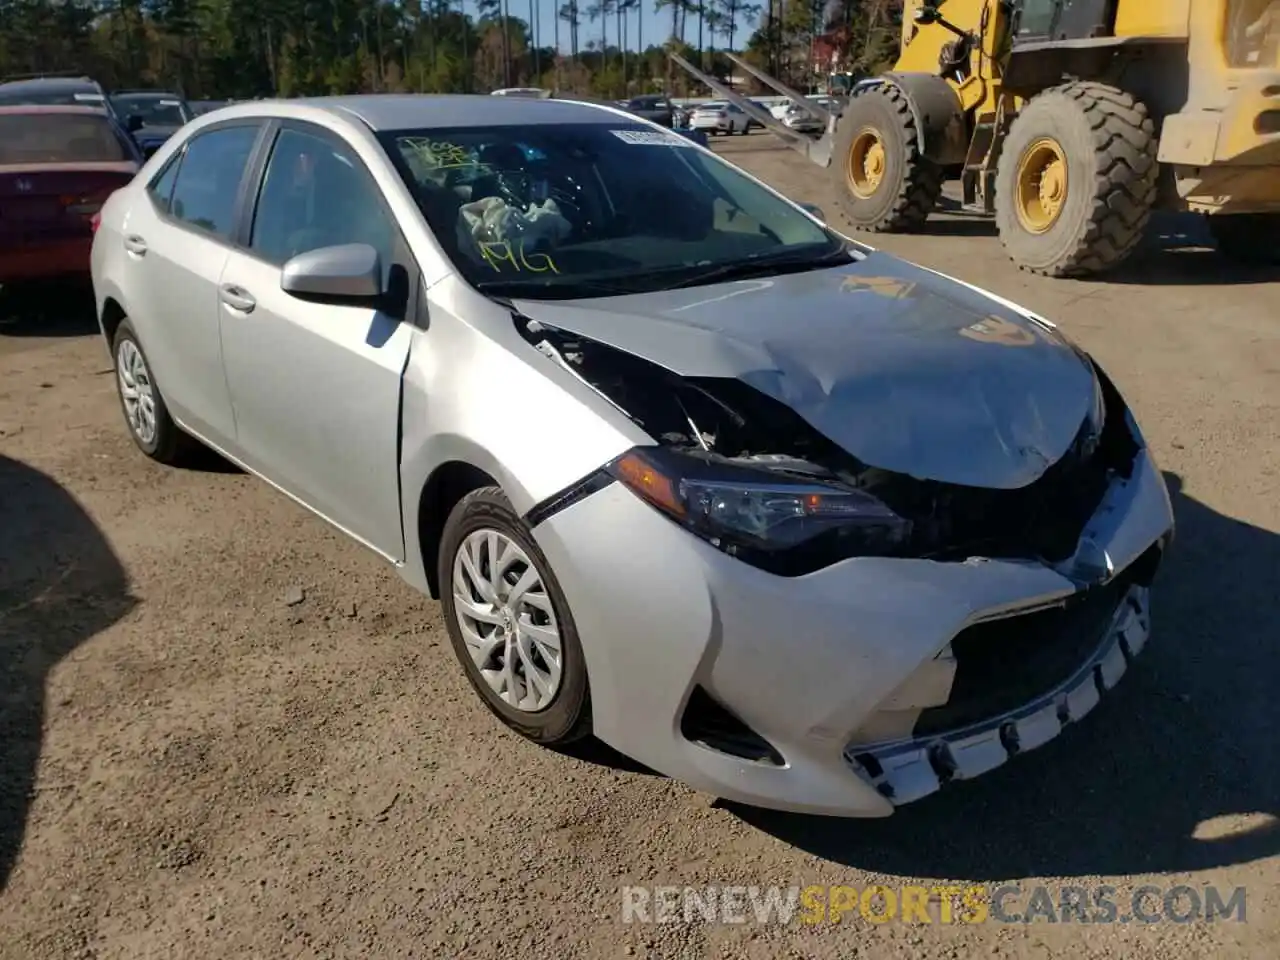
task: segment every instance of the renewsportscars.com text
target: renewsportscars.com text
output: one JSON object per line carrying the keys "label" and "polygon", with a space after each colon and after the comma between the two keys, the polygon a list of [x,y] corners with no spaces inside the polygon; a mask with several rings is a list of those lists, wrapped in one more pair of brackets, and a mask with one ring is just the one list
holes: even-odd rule
{"label": "renewsportscars.com text", "polygon": [[621,889],[623,923],[794,924],[821,925],[853,922],[935,924],[1033,923],[1138,924],[1246,921],[1246,889],[1234,888],[1147,885],[1123,891],[1115,886],[975,885],[944,885],[797,886],[628,886]]}

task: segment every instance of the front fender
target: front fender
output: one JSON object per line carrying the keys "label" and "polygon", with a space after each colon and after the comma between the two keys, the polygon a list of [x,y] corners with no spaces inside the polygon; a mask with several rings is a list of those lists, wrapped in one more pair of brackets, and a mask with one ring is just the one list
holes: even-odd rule
{"label": "front fender", "polygon": [[[447,463],[462,463],[483,471],[498,482],[519,515],[567,488],[632,447],[653,442],[643,430],[594,390],[520,337],[510,311],[475,292],[451,276],[429,291],[429,328],[416,334],[404,374],[401,425],[401,493],[406,543],[418,545],[425,520],[420,510],[422,492],[435,471]],[[404,578],[425,589],[427,574],[422,549],[407,549]]]}
{"label": "front fender", "polygon": [[912,72],[886,73],[884,81],[897,87],[906,95],[911,107],[916,126],[920,132],[924,157],[938,164],[946,166],[963,163],[968,155],[969,133],[961,102],[954,88],[944,79],[932,74]]}

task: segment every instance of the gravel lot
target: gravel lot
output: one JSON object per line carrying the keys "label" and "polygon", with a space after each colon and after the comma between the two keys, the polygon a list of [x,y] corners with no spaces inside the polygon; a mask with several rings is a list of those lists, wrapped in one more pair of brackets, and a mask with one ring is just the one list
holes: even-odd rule
{"label": "gravel lot", "polygon": [[[1280,929],[1280,789],[1277,639],[1280,635],[1280,279],[1240,272],[1168,224],[1137,263],[1109,283],[1039,281],[1010,267],[988,223],[944,215],[923,236],[886,238],[884,248],[997,291],[1059,322],[1105,364],[1138,413],[1174,490],[1179,536],[1156,597],[1156,633],[1137,667],[1089,720],[1037,753],[877,822],[833,821],[733,809],[592,747],[565,757],[517,740],[484,712],[454,661],[436,604],[414,594],[376,560],[261,483],[222,466],[173,472],[145,461],[127,438],[91,313],[69,293],[36,309],[8,303],[0,334],[0,957],[542,957],[771,958],[794,957],[1273,957]],[[1247,887],[1247,923],[872,925],[853,914],[838,926],[622,924],[622,884],[905,884],[959,882]],[[835,210],[821,173],[762,133],[716,146],[794,197]]]}

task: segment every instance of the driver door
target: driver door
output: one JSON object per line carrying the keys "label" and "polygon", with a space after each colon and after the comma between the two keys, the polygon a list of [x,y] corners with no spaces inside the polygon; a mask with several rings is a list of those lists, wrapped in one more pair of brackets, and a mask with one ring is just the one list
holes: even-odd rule
{"label": "driver door", "polygon": [[388,559],[399,562],[404,555],[399,489],[399,443],[401,378],[415,330],[410,324],[371,307],[314,303],[295,298],[281,289],[281,268],[292,256],[338,244],[367,243],[379,251],[385,280],[394,275],[416,289],[416,269],[378,187],[357,154],[339,138],[320,128],[291,122],[279,129],[265,169],[246,249],[232,250],[222,271],[218,291],[224,361],[240,451],[249,467]]}

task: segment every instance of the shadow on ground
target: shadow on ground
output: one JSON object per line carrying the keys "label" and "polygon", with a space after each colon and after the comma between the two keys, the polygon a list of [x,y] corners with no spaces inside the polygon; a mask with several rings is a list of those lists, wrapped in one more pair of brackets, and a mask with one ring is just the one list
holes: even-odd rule
{"label": "shadow on ground", "polygon": [[662,777],[662,775],[643,764],[619,752],[612,747],[592,736],[580,741],[552,748],[562,755],[590,764],[614,770],[641,775]]}
{"label": "shadow on ground", "polygon": [[[1085,278],[1089,281],[1109,284],[1167,286],[1179,285],[1196,286],[1264,284],[1280,281],[1280,266],[1254,266],[1238,263],[1218,253],[1203,217],[1192,214],[1157,212],[1140,248],[1123,264],[1112,272]],[[967,238],[978,237],[997,238],[997,231],[994,219],[964,211],[954,198],[944,197],[939,201],[938,212],[915,231],[920,236]]]}
{"label": "shadow on ground", "polygon": [[1276,763],[1275,735],[1280,726],[1275,631],[1280,615],[1275,576],[1280,567],[1280,536],[1218,513],[1182,493],[1180,478],[1167,474],[1179,528],[1154,594],[1153,638],[1119,687],[1086,719],[1053,742],[972,783],[954,785],[883,820],[860,821],[782,814],[734,805],[725,806],[754,827],[828,860],[870,871],[908,876],[1002,880],[1043,876],[1071,877],[1188,871],[1226,867],[1280,854],[1280,771]]}
{"label": "shadow on ground", "polygon": [[76,500],[53,479],[18,461],[0,455],[0,675],[4,675],[0,688],[0,892],[5,887],[18,855],[35,790],[43,727],[46,721],[46,687],[49,673],[79,646],[126,615],[136,603],[129,590],[126,573],[101,531]]}
{"label": "shadow on ground", "polygon": [[19,287],[15,289],[0,289],[0,337],[77,337],[97,334],[99,330],[96,318],[93,292],[88,280],[73,280]]}
{"label": "shadow on ground", "polygon": [[1113,273],[1100,278],[1103,282],[1163,286],[1186,285],[1244,285],[1280,282],[1280,266],[1251,266],[1234,261],[1218,253],[1204,217],[1195,214],[1158,212],[1154,216],[1143,245],[1130,260]]}

